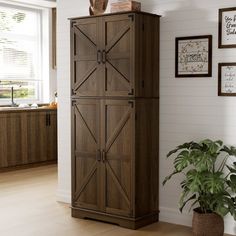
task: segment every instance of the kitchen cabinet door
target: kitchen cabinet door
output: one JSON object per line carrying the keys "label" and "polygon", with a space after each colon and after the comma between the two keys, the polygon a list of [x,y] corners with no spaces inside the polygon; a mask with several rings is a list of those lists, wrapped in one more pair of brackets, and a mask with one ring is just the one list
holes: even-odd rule
{"label": "kitchen cabinet door", "polygon": [[134,101],[122,100],[104,100],[102,108],[102,122],[103,132],[102,137],[104,149],[102,151],[104,163],[103,169],[105,192],[105,209],[107,213],[125,216],[132,216],[133,206],[132,194],[133,182],[134,147],[135,133],[135,112]]}
{"label": "kitchen cabinet door", "polygon": [[74,207],[81,207],[86,209],[99,210],[101,209],[101,197],[100,199],[101,191],[101,169],[100,160],[101,162],[100,153],[100,132],[99,128],[100,118],[100,109],[99,100],[91,99],[80,99],[73,101],[72,126],[72,170],[73,182],[72,186],[73,192],[72,198]]}
{"label": "kitchen cabinet door", "polygon": [[28,154],[27,152],[28,159],[28,163],[35,163],[40,162],[47,161],[47,148],[48,144],[47,139],[47,121],[46,116],[47,118],[47,112],[30,112],[28,113],[27,114],[27,144]]}
{"label": "kitchen cabinet door", "polygon": [[52,160],[56,160],[57,158],[57,113],[54,111],[50,112],[48,112],[44,115],[46,115],[46,120],[47,138],[47,159],[48,161]]}
{"label": "kitchen cabinet door", "polygon": [[72,24],[71,33],[71,71],[72,95],[76,97],[80,96],[97,96],[101,95],[100,82],[101,82],[100,77],[101,69],[99,65],[101,64],[101,50],[99,50],[100,39],[99,24],[97,18],[91,19],[81,19],[77,21]]}
{"label": "kitchen cabinet door", "polygon": [[134,52],[135,44],[134,38],[135,30],[135,14],[123,14],[119,15],[106,16],[102,19],[103,37],[102,42],[103,46],[103,59],[104,65],[103,72],[104,70],[103,90],[105,96],[134,96],[134,74],[135,62],[134,58],[135,56]]}

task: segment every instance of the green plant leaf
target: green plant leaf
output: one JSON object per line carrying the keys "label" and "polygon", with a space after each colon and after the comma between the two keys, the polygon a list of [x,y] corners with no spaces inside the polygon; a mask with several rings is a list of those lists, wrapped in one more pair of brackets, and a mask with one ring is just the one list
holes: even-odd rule
{"label": "green plant leaf", "polygon": [[222,216],[223,217],[227,215],[229,213],[229,209],[223,206],[222,207],[218,207],[216,210],[216,212]]}
{"label": "green plant leaf", "polygon": [[177,171],[175,171],[166,177],[165,178],[162,184],[163,184],[163,187],[165,185],[167,181],[169,181],[172,177],[173,176],[181,172]]}
{"label": "green plant leaf", "polygon": [[[193,200],[190,209],[198,203],[201,208],[202,212],[215,212],[223,216],[229,213],[236,219],[236,199],[235,195],[236,191],[236,161],[231,165],[227,165],[227,160],[229,156],[236,156],[236,148],[232,146],[225,146],[221,140],[213,141],[209,139],[206,139],[199,142],[189,142],[179,146],[168,153],[167,157],[175,153],[174,164],[175,170],[171,175],[167,176],[163,182],[164,185],[174,175],[181,172],[185,177],[181,183],[182,192],[179,203],[181,213],[183,209],[189,201]],[[222,152],[226,154],[225,156],[221,157]],[[219,163],[217,159],[217,158],[219,158]]]}
{"label": "green plant leaf", "polygon": [[177,146],[177,148],[174,148],[176,149],[170,151],[167,155],[167,158],[171,156],[173,154],[180,150],[185,149],[189,149],[191,146],[193,142],[188,142],[186,143],[185,143],[181,145]]}
{"label": "green plant leaf", "polygon": [[179,172],[186,168],[191,162],[190,155],[189,156],[189,151],[185,150],[181,152],[177,155],[177,156],[174,161],[174,165],[175,169]]}
{"label": "green plant leaf", "polygon": [[224,185],[225,181],[223,177],[222,178],[223,174],[222,172],[218,172],[214,173],[210,173],[206,178],[205,182],[206,188],[208,188],[210,193],[212,194],[216,194],[223,191],[224,189]]}
{"label": "green plant leaf", "polygon": [[209,154],[205,153],[197,153],[194,155],[196,155],[195,157],[194,164],[198,171],[203,171],[210,170],[212,169],[214,164],[214,160],[211,158]]}
{"label": "green plant leaf", "polygon": [[220,151],[228,153],[230,156],[236,156],[236,148],[232,146],[228,147],[227,147],[225,144],[222,149]]}
{"label": "green plant leaf", "polygon": [[236,173],[236,168],[234,168],[228,165],[226,165],[228,169],[231,173]]}
{"label": "green plant leaf", "polygon": [[193,195],[181,204],[179,209],[182,214],[182,211],[186,204],[190,201],[194,199],[196,199],[196,194]]}
{"label": "green plant leaf", "polygon": [[192,193],[201,191],[201,184],[202,186],[201,179],[201,174],[196,170],[191,170],[189,171],[188,171],[186,175],[186,179],[187,185],[190,190]]}
{"label": "green plant leaf", "polygon": [[233,184],[236,184],[236,175],[230,175],[230,179]]}
{"label": "green plant leaf", "polygon": [[219,140],[215,141],[215,143],[216,143],[220,146],[224,145],[223,144],[223,141]]}

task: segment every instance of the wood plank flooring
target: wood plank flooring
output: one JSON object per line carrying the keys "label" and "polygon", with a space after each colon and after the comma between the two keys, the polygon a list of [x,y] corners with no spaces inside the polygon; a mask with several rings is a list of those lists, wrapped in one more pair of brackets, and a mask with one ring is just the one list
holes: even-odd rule
{"label": "wood plank flooring", "polygon": [[46,166],[23,170],[11,171],[13,172],[0,173],[0,235],[3,236],[192,236],[191,228],[164,223],[156,223],[136,231],[125,229],[114,225],[88,220],[75,219],[71,217],[69,205],[56,202],[57,169],[55,164],[54,165]]}

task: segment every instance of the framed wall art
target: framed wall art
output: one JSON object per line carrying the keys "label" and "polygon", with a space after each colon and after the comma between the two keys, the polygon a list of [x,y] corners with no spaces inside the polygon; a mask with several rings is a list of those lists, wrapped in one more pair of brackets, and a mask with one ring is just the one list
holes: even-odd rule
{"label": "framed wall art", "polygon": [[218,41],[219,48],[236,48],[236,7],[232,8],[229,8],[219,9],[219,43]]}
{"label": "framed wall art", "polygon": [[203,36],[181,37],[176,38],[176,42],[175,75],[177,77],[212,77],[212,35],[205,35]]}
{"label": "framed wall art", "polygon": [[236,96],[236,62],[234,63],[219,63],[218,68],[218,95],[221,96]]}

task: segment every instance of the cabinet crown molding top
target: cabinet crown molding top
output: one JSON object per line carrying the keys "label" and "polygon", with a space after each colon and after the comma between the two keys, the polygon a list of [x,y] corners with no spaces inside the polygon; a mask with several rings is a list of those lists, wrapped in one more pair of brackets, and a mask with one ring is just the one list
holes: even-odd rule
{"label": "cabinet crown molding top", "polygon": [[140,11],[122,11],[124,12],[108,13],[99,15],[95,15],[91,16],[90,15],[86,16],[75,17],[67,18],[70,20],[74,20],[88,18],[102,17],[107,16],[118,15],[127,14],[131,14],[131,13],[135,14],[139,14],[150,15],[154,16],[161,17],[161,15],[159,15],[151,13]]}

